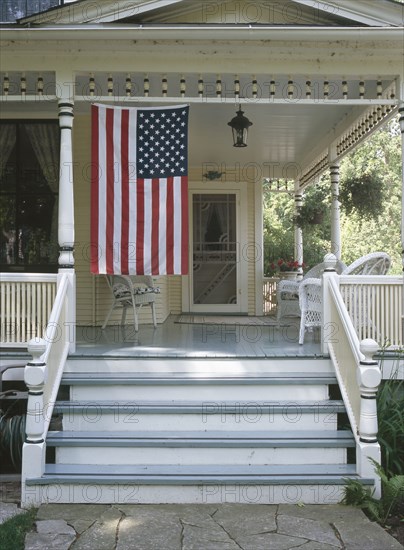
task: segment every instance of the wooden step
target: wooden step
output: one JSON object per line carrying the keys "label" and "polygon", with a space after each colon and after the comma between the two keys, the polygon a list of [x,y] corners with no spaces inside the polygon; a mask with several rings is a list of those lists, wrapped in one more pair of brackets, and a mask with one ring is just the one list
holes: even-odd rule
{"label": "wooden step", "polygon": [[203,466],[149,465],[77,465],[54,464],[46,466],[44,477],[26,480],[24,500],[34,502],[81,503],[151,503],[215,503],[274,504],[278,503],[299,504],[333,504],[341,501],[345,479],[355,479],[366,485],[372,486],[374,480],[361,478],[356,474],[354,465],[329,464],[325,465],[282,465],[260,466],[209,465]]}

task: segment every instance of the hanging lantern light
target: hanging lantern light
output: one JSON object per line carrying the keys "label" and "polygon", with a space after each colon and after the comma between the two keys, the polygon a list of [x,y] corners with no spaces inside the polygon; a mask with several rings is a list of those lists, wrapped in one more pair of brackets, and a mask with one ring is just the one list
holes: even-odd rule
{"label": "hanging lantern light", "polygon": [[253,123],[246,117],[244,115],[243,117],[244,113],[239,106],[239,110],[236,115],[228,124],[232,129],[233,137],[233,143],[234,147],[247,147],[248,129]]}

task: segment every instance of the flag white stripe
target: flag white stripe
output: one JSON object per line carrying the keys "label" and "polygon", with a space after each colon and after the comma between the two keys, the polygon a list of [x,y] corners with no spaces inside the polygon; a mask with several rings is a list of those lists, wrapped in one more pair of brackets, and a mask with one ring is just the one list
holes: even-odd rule
{"label": "flag white stripe", "polygon": [[143,245],[144,263],[144,274],[148,275],[152,274],[151,262],[152,248],[152,179],[145,179],[144,182],[144,241]]}
{"label": "flag white stripe", "polygon": [[113,184],[114,190],[114,203],[113,208],[114,212],[113,235],[113,269],[114,273],[118,274],[122,273],[120,244],[121,240],[121,223],[122,201],[122,191],[121,184],[122,180],[121,161],[121,123],[122,111],[120,110],[114,112],[113,135],[113,149],[114,153],[113,158],[114,165],[113,168],[114,180]]}
{"label": "flag white stripe", "polygon": [[106,152],[106,109],[99,106],[99,187],[99,223],[98,234],[99,248],[98,252],[99,256],[99,273],[106,273],[106,203]]}
{"label": "flag white stripe", "polygon": [[181,195],[182,188],[181,181],[181,177],[174,177],[174,192],[173,196],[174,210],[173,214],[174,224],[174,273],[181,273],[182,241],[182,211],[181,207],[182,203],[182,193]]}
{"label": "flag white stripe", "polygon": [[136,171],[136,143],[137,135],[136,131],[137,115],[137,110],[129,109],[128,163],[129,163],[129,244],[128,257],[130,274],[136,274],[136,234],[137,214]]}
{"label": "flag white stripe", "polygon": [[159,202],[160,206],[159,229],[159,274],[163,275],[167,273],[166,250],[167,219],[167,210],[166,206],[167,202],[167,179],[162,177],[159,181]]}

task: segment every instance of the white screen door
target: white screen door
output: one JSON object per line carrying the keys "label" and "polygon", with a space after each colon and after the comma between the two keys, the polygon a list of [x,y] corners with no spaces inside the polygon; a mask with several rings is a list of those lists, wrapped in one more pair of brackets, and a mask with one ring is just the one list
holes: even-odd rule
{"label": "white screen door", "polygon": [[238,289],[239,263],[238,259],[237,205],[238,198],[237,193],[194,193],[192,197],[192,272],[191,307],[192,311],[221,312],[240,312],[240,303]]}

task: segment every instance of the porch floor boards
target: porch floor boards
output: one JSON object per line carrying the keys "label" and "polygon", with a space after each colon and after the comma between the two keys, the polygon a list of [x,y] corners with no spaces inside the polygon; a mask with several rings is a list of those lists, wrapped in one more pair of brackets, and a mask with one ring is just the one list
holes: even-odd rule
{"label": "porch floor boards", "polygon": [[172,315],[155,329],[151,324],[140,324],[137,334],[132,324],[121,325],[111,324],[103,330],[99,327],[77,326],[77,344],[74,356],[149,357],[230,358],[238,357],[251,358],[280,357],[285,358],[322,356],[319,334],[306,334],[304,345],[298,344],[299,320],[293,318],[287,319],[287,326],[240,325],[222,324],[182,324],[175,322],[180,315]]}

